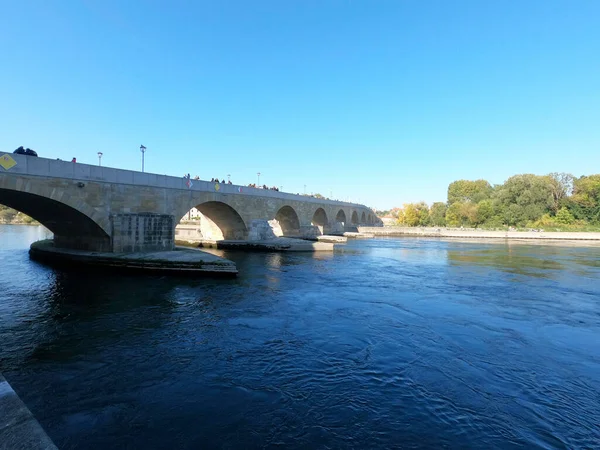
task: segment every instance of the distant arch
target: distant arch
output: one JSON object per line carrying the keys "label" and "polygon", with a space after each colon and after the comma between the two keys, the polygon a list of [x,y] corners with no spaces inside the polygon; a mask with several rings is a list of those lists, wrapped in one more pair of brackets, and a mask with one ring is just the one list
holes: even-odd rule
{"label": "distant arch", "polygon": [[336,222],[345,224],[347,219],[346,220],[346,215],[344,211],[341,209],[340,209],[337,214],[336,217]]}
{"label": "distant arch", "polygon": [[322,208],[318,208],[313,215],[312,222],[313,225],[318,226],[322,226],[322,227],[326,226],[328,222],[327,215],[324,209]]}
{"label": "distant arch", "polygon": [[225,203],[217,201],[210,201],[199,204],[195,208],[198,212],[201,232],[203,239],[216,240],[243,240],[247,238],[248,232],[245,222],[236,210],[232,207]]}
{"label": "distant arch", "polygon": [[295,209],[287,205],[280,208],[274,218],[278,221],[284,236],[292,236],[300,234],[300,222],[297,214]]}
{"label": "distant arch", "polygon": [[60,247],[96,251],[111,251],[111,239],[107,232],[94,220],[83,212],[60,201],[28,192],[0,188],[0,203],[28,215],[49,229],[54,235],[55,244]]}
{"label": "distant arch", "polygon": [[371,214],[369,214],[367,220],[368,220],[368,224],[372,224],[372,218]]}
{"label": "distant arch", "polygon": [[361,215],[361,219],[360,223],[366,223],[366,215],[364,211],[363,211]]}
{"label": "distant arch", "polygon": [[358,216],[356,211],[353,211],[351,218],[351,221],[353,225],[359,224],[358,223]]}

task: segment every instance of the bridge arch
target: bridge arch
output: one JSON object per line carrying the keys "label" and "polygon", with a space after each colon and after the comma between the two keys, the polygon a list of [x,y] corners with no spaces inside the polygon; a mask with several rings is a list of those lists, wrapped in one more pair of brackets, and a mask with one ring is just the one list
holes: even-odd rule
{"label": "bridge arch", "polygon": [[312,225],[316,226],[320,226],[322,227],[326,226],[328,222],[327,215],[324,209],[320,207],[320,208],[317,209],[313,215],[312,220]]}
{"label": "bridge arch", "polygon": [[366,215],[364,211],[363,211],[361,215],[361,218],[360,223],[362,224],[366,223]]}
{"label": "bridge arch", "polygon": [[336,217],[336,222],[346,224],[347,218],[346,220],[346,215],[342,208],[340,209],[337,214]]}
{"label": "bridge arch", "polygon": [[351,222],[353,225],[357,225],[358,223],[358,215],[356,211],[353,211],[352,214],[351,218]]}
{"label": "bridge arch", "polygon": [[[84,250],[105,251],[111,251],[111,238],[105,229],[96,221],[89,216],[95,212],[92,207],[88,214],[64,202],[26,191],[32,189],[32,183],[21,191],[0,188],[0,203],[28,215],[49,229],[54,235],[55,244],[60,247]],[[82,206],[85,211],[85,205]]]}
{"label": "bridge arch", "polygon": [[200,227],[203,238],[213,240],[243,240],[247,238],[248,232],[247,226],[238,212],[232,207],[224,202],[216,201],[207,201],[196,206],[195,208],[199,214]]}
{"label": "bridge arch", "polygon": [[288,205],[285,205],[278,210],[276,214],[275,219],[278,221],[284,236],[297,236],[300,232],[300,221],[295,209]]}

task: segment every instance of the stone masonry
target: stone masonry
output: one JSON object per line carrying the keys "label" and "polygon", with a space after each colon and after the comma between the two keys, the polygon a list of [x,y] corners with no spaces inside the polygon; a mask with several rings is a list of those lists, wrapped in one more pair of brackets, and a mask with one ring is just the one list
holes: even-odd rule
{"label": "stone masonry", "polygon": [[[9,157],[14,162],[0,166],[0,203],[23,212],[38,220],[54,233],[56,246],[88,250],[120,252],[170,250],[174,244],[175,226],[192,207],[197,207],[221,239],[264,239],[280,233],[290,236],[313,236],[330,232],[355,229],[359,225],[381,226],[381,222],[370,208],[361,205],[267,190],[116,169],[7,153],[3,160],[5,164]],[[339,218],[348,218],[348,224]]]}

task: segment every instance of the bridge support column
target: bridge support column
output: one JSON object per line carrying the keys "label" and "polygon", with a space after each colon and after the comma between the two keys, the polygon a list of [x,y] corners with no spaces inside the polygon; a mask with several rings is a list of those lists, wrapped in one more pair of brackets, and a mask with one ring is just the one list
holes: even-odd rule
{"label": "bridge support column", "polygon": [[344,232],[345,228],[344,222],[334,222],[331,227],[329,231],[329,234],[339,234]]}
{"label": "bridge support column", "polygon": [[300,236],[304,238],[315,238],[324,234],[323,231],[323,226],[311,225],[300,226]]}
{"label": "bridge support column", "polygon": [[123,214],[115,214],[111,216],[112,236],[112,252],[137,252],[168,251],[174,249],[174,233],[175,223],[174,216],[170,215],[149,213],[127,213]]}
{"label": "bridge support column", "polygon": [[252,220],[249,225],[248,234],[248,240],[253,241],[267,240],[282,236],[283,232],[281,227],[279,221],[274,219],[272,220]]}

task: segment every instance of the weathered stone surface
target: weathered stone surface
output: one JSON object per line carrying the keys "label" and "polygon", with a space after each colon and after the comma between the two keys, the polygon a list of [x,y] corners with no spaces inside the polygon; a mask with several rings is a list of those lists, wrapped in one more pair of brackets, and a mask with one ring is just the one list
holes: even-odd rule
{"label": "weathered stone surface", "polygon": [[25,405],[19,398],[6,380],[0,374],[0,450],[35,450],[40,449],[51,450],[55,450],[56,448],[50,439]]}

